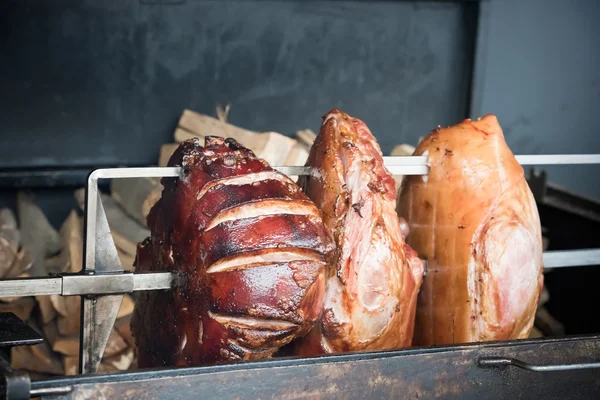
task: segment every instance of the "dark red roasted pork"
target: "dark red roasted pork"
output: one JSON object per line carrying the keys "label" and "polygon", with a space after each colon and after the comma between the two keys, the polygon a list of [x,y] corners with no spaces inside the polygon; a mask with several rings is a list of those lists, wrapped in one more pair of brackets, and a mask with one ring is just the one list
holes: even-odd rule
{"label": "dark red roasted pork", "polygon": [[169,271],[178,274],[173,290],[143,292],[137,302],[132,322],[132,330],[138,346],[140,367],[175,366],[191,366],[270,357],[282,346],[307,333],[320,316],[324,289],[325,260],[335,247],[317,208],[291,179],[276,171],[246,148],[231,139],[207,137],[203,148],[197,139],[184,142],[170,159],[169,166],[183,166],[180,178],[163,178],[164,192],[147,217],[152,236],[138,247],[138,272],[152,272]]}

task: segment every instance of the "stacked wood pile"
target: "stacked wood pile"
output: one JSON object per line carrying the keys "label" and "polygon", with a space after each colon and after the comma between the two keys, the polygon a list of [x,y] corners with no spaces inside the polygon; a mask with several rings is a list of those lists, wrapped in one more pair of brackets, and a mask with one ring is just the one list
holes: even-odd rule
{"label": "stacked wood pile", "polygon": [[[77,205],[71,212],[57,233],[30,195],[18,194],[17,217],[9,209],[0,209],[0,279],[81,271],[83,263],[83,214],[85,198],[85,189],[79,189],[73,194]],[[0,299],[0,312],[12,312],[40,332],[46,339],[45,343],[31,347],[27,346],[12,348],[12,367],[29,371],[34,375],[72,375],[78,372],[80,314],[80,298],[56,296]],[[180,143],[193,137],[220,136],[234,138],[274,166],[303,165],[316,136],[312,130],[300,130],[291,138],[275,132],[254,132],[227,123],[228,108],[218,109],[216,118],[184,109],[174,134],[174,142],[161,146],[157,164],[164,167]],[[133,271],[137,245],[150,235],[145,220],[151,208],[160,197],[163,189],[159,179],[145,178],[113,179],[110,189],[111,194],[101,194],[103,204],[123,269]],[[136,368],[134,343],[130,330],[130,320],[134,305],[134,299],[126,294],[100,366],[100,371],[113,371]],[[532,337],[559,335],[565,331],[562,325],[553,319],[543,306],[549,299],[545,290],[538,312]],[[410,144],[395,146],[390,155],[411,155],[415,149]],[[394,176],[398,189],[403,176]]]}

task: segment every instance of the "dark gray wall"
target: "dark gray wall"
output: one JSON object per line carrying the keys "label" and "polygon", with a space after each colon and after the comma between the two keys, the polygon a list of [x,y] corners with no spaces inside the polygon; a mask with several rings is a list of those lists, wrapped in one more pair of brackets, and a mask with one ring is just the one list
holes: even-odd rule
{"label": "dark gray wall", "polygon": [[348,1],[187,1],[169,6],[136,0],[91,1],[7,0],[0,2],[0,87],[0,118],[2,122],[2,144],[0,148],[0,167],[95,166],[117,164],[140,165],[156,163],[160,144],[171,141],[177,119],[185,107],[213,115],[217,104],[231,103],[230,122],[258,131],[274,130],[287,134],[306,128],[318,129],[321,116],[335,106],[367,121],[386,152],[401,142],[412,142],[438,124],[449,124],[467,116],[473,48],[475,5],[455,3]]}
{"label": "dark gray wall", "polygon": [[[600,1],[592,0],[488,0],[483,3],[477,52],[472,117],[492,112],[498,116],[513,152],[521,154],[566,153],[600,153]],[[575,191],[600,198],[600,166],[587,166],[565,167],[542,167],[548,171],[550,180]]]}

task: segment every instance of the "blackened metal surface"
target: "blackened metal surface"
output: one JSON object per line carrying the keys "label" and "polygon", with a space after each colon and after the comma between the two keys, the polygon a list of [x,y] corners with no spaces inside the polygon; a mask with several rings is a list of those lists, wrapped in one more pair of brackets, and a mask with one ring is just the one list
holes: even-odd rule
{"label": "blackened metal surface", "polygon": [[0,347],[5,347],[25,345],[33,345],[41,343],[44,341],[43,337],[12,313],[0,313]]}
{"label": "blackened metal surface", "polygon": [[265,1],[235,1],[231,0],[183,1],[7,0],[0,2],[0,117],[2,121],[2,145],[0,149],[0,168],[49,167],[104,165],[146,165],[156,163],[161,144],[172,141],[174,128],[184,107],[213,115],[216,105],[231,103],[230,122],[257,131],[274,130],[291,135],[298,129],[317,129],[322,115],[335,106],[366,120],[387,153],[394,144],[405,142],[416,144],[418,138],[439,124],[449,124],[466,117],[473,48],[477,2]]}
{"label": "blackened metal surface", "polygon": [[400,398],[491,399],[538,398],[551,399],[576,398],[580,399],[595,398],[600,388],[600,369],[553,372],[531,372],[516,368],[482,368],[478,360],[491,357],[507,357],[541,365],[592,362],[600,360],[600,336],[579,338],[535,340],[467,345],[450,348],[424,349],[378,353],[369,353],[296,360],[277,360],[217,367],[177,369],[66,378],[35,382],[31,385],[38,394],[49,388],[72,387],[71,393],[51,398],[58,399],[99,397],[127,399],[190,398],[223,399],[256,399],[260,398],[297,399],[309,398],[332,399],[396,399]]}
{"label": "blackened metal surface", "polygon": [[31,383],[29,375],[23,371],[16,371],[11,368],[7,360],[0,355],[0,400],[26,400],[30,398],[30,387]]}

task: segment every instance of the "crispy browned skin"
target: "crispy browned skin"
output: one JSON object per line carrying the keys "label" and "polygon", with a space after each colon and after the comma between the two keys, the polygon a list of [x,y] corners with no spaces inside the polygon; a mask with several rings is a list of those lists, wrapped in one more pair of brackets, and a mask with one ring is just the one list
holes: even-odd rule
{"label": "crispy browned skin", "polygon": [[477,121],[466,120],[455,126],[433,130],[418,146],[413,155],[429,155],[430,172],[428,177],[415,176],[405,177],[400,193],[397,212],[409,222],[410,230],[407,241],[428,263],[428,269],[418,301],[415,335],[415,345],[446,344],[493,340],[502,340],[527,337],[531,329],[543,280],[541,227],[535,201],[525,179],[523,170],[506,144],[502,131],[495,116],[488,115]]}
{"label": "crispy browned skin", "polygon": [[325,117],[319,134],[311,150],[307,164],[312,167],[312,176],[301,179],[301,184],[311,198],[323,212],[325,224],[331,229],[337,246],[327,278],[323,318],[308,336],[295,344],[297,354],[306,355],[351,351],[392,349],[410,346],[412,339],[416,301],[423,274],[423,265],[413,250],[405,244],[395,207],[395,182],[384,166],[381,150],[365,123],[338,110],[332,110]]}
{"label": "crispy browned skin", "polygon": [[132,330],[138,346],[140,367],[172,366],[191,366],[268,357],[295,337],[307,333],[320,316],[323,296],[325,256],[333,250],[333,243],[316,207],[292,180],[272,169],[267,163],[233,140],[207,136],[204,148],[197,139],[184,142],[170,159],[169,166],[183,166],[182,176],[178,179],[163,178],[163,196],[147,216],[152,236],[138,247],[138,272],[170,271],[179,274],[174,290],[143,292],[137,302],[132,321]]}

